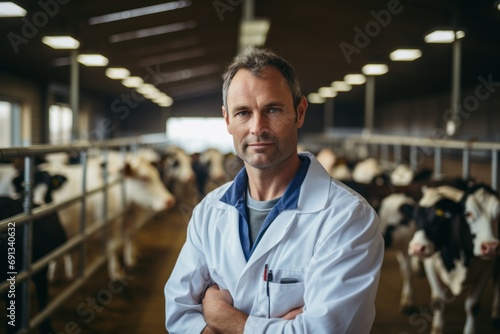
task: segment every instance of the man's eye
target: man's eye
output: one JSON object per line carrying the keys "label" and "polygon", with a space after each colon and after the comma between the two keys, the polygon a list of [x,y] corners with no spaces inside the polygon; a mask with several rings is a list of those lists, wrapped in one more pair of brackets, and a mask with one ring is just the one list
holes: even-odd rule
{"label": "man's eye", "polygon": [[235,113],[236,118],[237,117],[241,117],[246,116],[250,113],[247,111],[242,111]]}

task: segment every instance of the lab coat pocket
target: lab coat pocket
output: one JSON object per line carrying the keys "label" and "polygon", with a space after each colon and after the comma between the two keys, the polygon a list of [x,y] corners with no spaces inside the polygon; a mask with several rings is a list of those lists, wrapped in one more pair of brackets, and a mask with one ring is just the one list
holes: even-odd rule
{"label": "lab coat pocket", "polygon": [[278,318],[283,316],[287,313],[294,309],[304,306],[304,301],[303,297],[304,293],[304,283],[302,282],[289,283],[285,284],[276,282],[269,282],[269,289],[270,315],[271,318]]}

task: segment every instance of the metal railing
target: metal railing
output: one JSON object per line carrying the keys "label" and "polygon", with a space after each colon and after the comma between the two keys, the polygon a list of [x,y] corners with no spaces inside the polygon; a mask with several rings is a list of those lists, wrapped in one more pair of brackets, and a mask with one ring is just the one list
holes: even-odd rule
{"label": "metal railing", "polygon": [[[315,145],[318,147],[331,147],[356,160],[358,158],[356,149],[362,147],[368,152],[370,156],[377,157],[386,162],[391,162],[395,164],[405,162],[414,170],[418,170],[418,158],[419,154],[432,158],[434,162],[433,176],[436,180],[442,177],[444,151],[457,151],[461,157],[462,173],[462,178],[469,178],[471,171],[471,155],[474,154],[483,157],[489,161],[491,173],[491,184],[492,188],[498,191],[500,189],[499,170],[499,162],[500,142],[467,141],[433,138],[381,135],[352,135],[338,136],[316,135],[309,135],[304,137],[304,145]],[[405,147],[409,152],[406,159],[402,151]],[[390,147],[394,152],[392,160],[390,157]]]}
{"label": "metal railing", "polygon": [[[112,221],[123,215],[124,211],[112,217],[108,217],[107,192],[109,188],[117,184],[124,187],[124,179],[122,175],[112,182],[107,183],[107,164],[104,163],[103,186],[92,190],[86,189],[87,167],[87,157],[90,151],[97,149],[103,154],[104,162],[107,162],[107,152],[111,149],[120,149],[123,155],[123,162],[128,151],[132,153],[141,147],[162,146],[170,145],[162,134],[125,138],[94,142],[77,142],[66,145],[38,145],[27,147],[0,148],[0,160],[16,158],[24,158],[24,183],[25,197],[23,202],[24,212],[0,221],[1,234],[14,224],[16,228],[20,228],[20,235],[16,235],[15,242],[20,243],[24,257],[15,261],[22,261],[21,271],[10,270],[7,274],[15,276],[16,307],[15,312],[16,322],[20,324],[18,333],[23,333],[36,328],[66,301],[73,294],[98,270],[107,263],[108,252],[100,252],[92,262],[87,261],[86,254],[86,242],[97,232],[103,233],[102,246],[105,250],[109,241],[107,232],[108,226]],[[82,187],[80,195],[68,199],[61,203],[44,205],[36,208],[32,207],[32,197],[34,174],[34,158],[46,154],[63,152],[74,155],[79,154],[82,166]],[[57,259],[78,247],[80,256],[78,275],[71,283],[49,301],[48,305],[42,311],[33,313],[30,309],[30,280],[33,275],[44,268],[51,261]],[[38,260],[32,263],[31,257],[33,236],[33,220],[78,203],[81,205],[79,227],[79,233],[69,239],[63,244]],[[92,195],[103,192],[104,203],[102,213],[102,219],[87,226],[85,210],[87,198]],[[0,292],[4,293],[11,288],[11,281],[7,280],[0,283]],[[154,213],[142,215],[137,229],[153,217]],[[125,191],[122,191],[122,208],[126,209]],[[114,244],[115,249],[121,246],[121,241]]]}

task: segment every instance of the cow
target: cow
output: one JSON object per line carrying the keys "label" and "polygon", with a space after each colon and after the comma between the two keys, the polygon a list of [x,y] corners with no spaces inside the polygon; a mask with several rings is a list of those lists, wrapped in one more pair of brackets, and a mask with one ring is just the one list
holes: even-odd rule
{"label": "cow", "polygon": [[[31,257],[32,262],[37,261],[64,243],[67,239],[66,233],[62,226],[57,213],[50,213],[42,217],[35,219],[32,224],[32,241],[31,248],[32,252]],[[12,227],[10,223],[7,230],[8,231],[0,233],[0,250],[1,256],[0,281],[4,282],[7,278],[7,272],[20,272],[25,256],[21,241],[22,231],[22,227],[12,222]],[[40,311],[47,306],[49,298],[48,273],[48,266],[45,266],[31,276],[35,289],[38,307]],[[0,221],[24,212],[22,201],[8,197],[0,197]],[[50,319],[46,318],[40,325],[39,329],[42,334],[53,333]],[[11,247],[15,249],[16,260],[13,268],[9,266],[7,253],[12,253]],[[19,321],[15,321],[16,326],[11,326],[6,323],[7,333],[15,333],[19,328]],[[6,302],[6,305],[10,305],[9,295],[6,292],[3,297]],[[12,240],[13,238],[16,246],[12,247]],[[18,305],[21,302],[16,299]],[[6,318],[8,322],[10,318]]]}
{"label": "cow", "polygon": [[185,196],[187,191],[193,188],[196,179],[196,175],[193,169],[192,156],[187,153],[186,151],[179,147],[171,145],[159,151],[160,159],[159,167],[161,177],[166,187],[172,191],[179,199]]}
{"label": "cow", "polygon": [[348,165],[344,159],[337,157],[333,150],[325,147],[320,150],[316,155],[316,157],[320,163],[328,172],[333,178],[343,181],[344,180],[351,180],[352,177],[350,169]]}
{"label": "cow", "polygon": [[413,198],[403,193],[396,193],[388,196],[382,200],[378,212],[379,216],[386,249],[394,249],[399,266],[401,277],[403,282],[400,301],[400,311],[404,314],[410,314],[416,311],[415,298],[412,282],[413,274],[415,267],[415,257],[410,257],[408,253],[408,245],[415,232],[416,228],[414,218],[414,212],[417,205]]}
{"label": "cow", "polygon": [[[117,152],[110,151],[108,161],[103,161],[99,156],[87,158],[86,190],[90,191],[104,185],[103,173],[108,173],[108,183],[113,182],[123,174],[124,178],[123,190],[121,184],[115,184],[108,188],[107,195],[108,209],[106,215],[114,220],[110,226],[109,240],[107,244],[108,268],[110,279],[117,280],[123,277],[123,269],[118,259],[117,245],[123,240],[123,251],[125,266],[131,266],[135,265],[135,253],[132,242],[131,234],[134,228],[135,218],[145,210],[157,212],[170,209],[175,205],[175,198],[163,184],[158,171],[152,163],[141,156],[137,157],[129,154],[125,159]],[[82,164],[69,165],[52,162],[47,162],[39,166],[40,170],[46,171],[50,174],[61,174],[67,178],[66,185],[52,195],[55,203],[64,202],[81,194],[83,174],[83,168]],[[80,201],[58,211],[61,221],[69,237],[74,237],[79,231]],[[102,223],[102,216],[104,200],[102,191],[87,196],[86,203],[86,215],[88,224],[97,222]],[[66,275],[72,278],[71,258],[66,256]],[[49,276],[52,280],[55,270],[55,263],[52,264]],[[120,230],[121,224],[125,224],[126,231],[123,236]],[[125,206],[121,205],[124,197],[126,201]],[[123,211],[127,212],[123,215],[118,214]]]}
{"label": "cow", "polygon": [[214,148],[208,148],[193,158],[193,169],[196,175],[196,184],[198,193],[201,199],[209,192],[226,182],[230,180],[230,178],[225,168],[225,154]]}
{"label": "cow", "polygon": [[500,206],[498,195],[489,186],[482,184],[474,184],[463,190],[448,186],[422,188],[423,196],[419,202],[415,217],[416,221],[416,231],[408,247],[409,254],[423,258],[425,272],[431,289],[431,296],[433,311],[432,333],[442,333],[444,329],[444,309],[445,303],[448,299],[443,284],[456,297],[467,290],[465,304],[466,321],[464,328],[464,333],[474,333],[476,316],[478,311],[482,292],[489,281],[495,278],[494,285],[495,292],[492,314],[493,324],[498,328],[500,318],[499,301],[500,288],[497,275],[499,261],[500,243],[498,237]]}

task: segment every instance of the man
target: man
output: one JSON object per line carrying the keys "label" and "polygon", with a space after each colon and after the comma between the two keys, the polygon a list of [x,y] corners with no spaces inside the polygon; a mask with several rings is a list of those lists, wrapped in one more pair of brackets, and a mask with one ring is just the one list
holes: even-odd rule
{"label": "man", "polygon": [[384,249],[377,214],[359,195],[330,177],[312,154],[297,154],[298,130],[303,124],[307,105],[306,98],[302,95],[295,72],[287,62],[269,50],[248,49],[234,59],[224,75],[222,113],[237,152],[244,162],[244,167],[233,181],[211,192],[194,210],[188,228],[188,235],[171,276],[165,286],[166,310],[166,326],[169,333],[326,333],[369,333],[375,316],[375,301]]}

